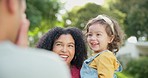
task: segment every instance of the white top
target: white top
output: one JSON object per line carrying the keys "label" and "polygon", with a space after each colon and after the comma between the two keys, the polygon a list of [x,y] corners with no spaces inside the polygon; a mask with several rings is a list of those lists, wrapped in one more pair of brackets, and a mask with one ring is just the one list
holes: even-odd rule
{"label": "white top", "polygon": [[60,57],[52,52],[47,51],[43,50],[27,48],[21,48],[17,46],[16,46],[10,42],[2,42],[4,43],[0,43],[0,78],[70,78],[70,75],[69,70],[65,63],[60,59]]}

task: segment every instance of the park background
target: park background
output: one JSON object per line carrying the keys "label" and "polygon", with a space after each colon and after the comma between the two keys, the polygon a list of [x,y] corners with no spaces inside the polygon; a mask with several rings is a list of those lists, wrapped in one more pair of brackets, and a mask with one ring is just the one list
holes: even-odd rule
{"label": "park background", "polygon": [[105,14],[109,16],[110,16],[118,21],[121,27],[125,33],[125,38],[124,43],[121,48],[118,54],[117,53],[117,57],[121,62],[123,66],[123,72],[119,73],[117,73],[118,77],[119,78],[148,78],[148,41],[148,4],[147,6],[148,0],[26,0],[27,4],[27,12],[26,10],[27,17],[30,21],[31,23],[28,34],[29,36],[28,41],[29,39],[29,44],[31,47],[35,47],[36,43],[42,35],[54,27],[77,27],[82,30],[83,30],[88,20],[100,14]]}

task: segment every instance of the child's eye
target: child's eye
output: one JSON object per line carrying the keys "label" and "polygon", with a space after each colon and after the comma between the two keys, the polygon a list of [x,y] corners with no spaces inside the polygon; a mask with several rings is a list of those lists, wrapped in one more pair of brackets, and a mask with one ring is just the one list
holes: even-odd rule
{"label": "child's eye", "polygon": [[97,36],[101,36],[101,34],[97,34]]}
{"label": "child's eye", "polygon": [[93,35],[91,34],[87,34],[87,37],[91,37]]}

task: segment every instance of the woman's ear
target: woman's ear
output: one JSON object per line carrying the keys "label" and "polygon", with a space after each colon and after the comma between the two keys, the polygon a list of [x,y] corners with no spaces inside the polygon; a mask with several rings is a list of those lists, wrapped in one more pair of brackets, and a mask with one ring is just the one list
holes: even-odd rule
{"label": "woman's ear", "polygon": [[113,34],[110,38],[108,43],[110,43],[114,40],[115,36]]}

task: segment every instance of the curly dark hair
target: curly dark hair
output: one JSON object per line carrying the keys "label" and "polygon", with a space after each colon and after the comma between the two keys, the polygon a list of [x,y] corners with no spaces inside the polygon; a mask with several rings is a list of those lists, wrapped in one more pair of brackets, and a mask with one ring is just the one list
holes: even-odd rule
{"label": "curly dark hair", "polygon": [[72,27],[66,28],[56,27],[50,30],[44,35],[43,36],[39,41],[36,46],[38,48],[44,49],[52,51],[54,42],[62,35],[65,34],[70,34],[73,38],[75,42],[75,53],[74,57],[71,62],[72,67],[73,66],[76,66],[77,68],[81,68],[82,65],[84,60],[87,59],[87,50],[86,45],[85,43],[83,34],[81,30],[77,28]]}
{"label": "curly dark hair", "polygon": [[119,51],[119,47],[120,47],[123,41],[125,35],[123,31],[121,29],[117,21],[108,16],[103,14],[103,16],[104,16],[110,19],[113,24],[114,29],[113,27],[114,33],[112,30],[110,25],[103,19],[97,19],[97,17],[90,20],[89,21],[86,26],[84,30],[87,32],[85,33],[89,32],[89,27],[92,25],[97,23],[103,25],[104,26],[107,33],[107,35],[111,37],[113,34],[114,36],[114,38],[112,42],[108,44],[108,50],[109,50],[115,53],[115,54]]}

